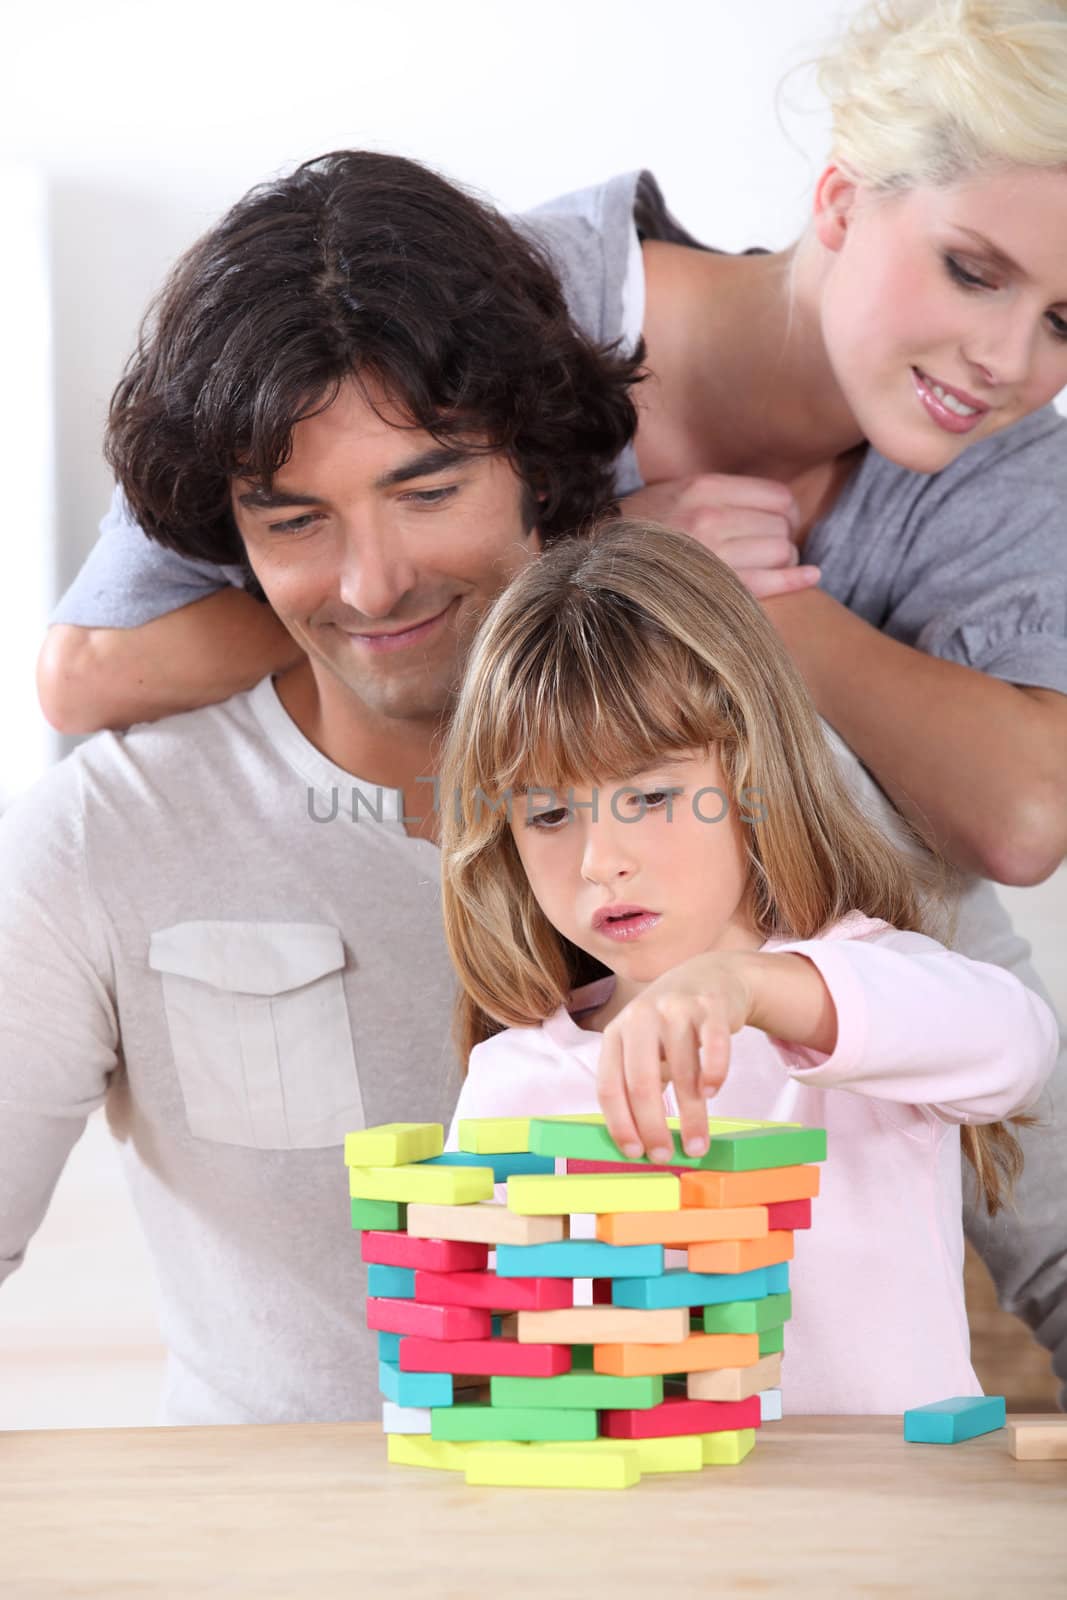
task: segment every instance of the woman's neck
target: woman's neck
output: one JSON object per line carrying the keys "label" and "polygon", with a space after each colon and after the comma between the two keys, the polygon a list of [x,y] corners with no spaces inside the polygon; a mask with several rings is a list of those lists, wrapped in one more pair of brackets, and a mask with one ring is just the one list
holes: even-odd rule
{"label": "woman's neck", "polygon": [[652,377],[637,390],[640,419],[636,450],[643,476],[649,483],[705,471],[744,474],[791,482],[826,468],[864,441],[829,366],[817,316],[817,266],[802,241],[795,249],[761,256],[716,255],[681,246],[652,243],[645,246],[646,296],[645,335]]}

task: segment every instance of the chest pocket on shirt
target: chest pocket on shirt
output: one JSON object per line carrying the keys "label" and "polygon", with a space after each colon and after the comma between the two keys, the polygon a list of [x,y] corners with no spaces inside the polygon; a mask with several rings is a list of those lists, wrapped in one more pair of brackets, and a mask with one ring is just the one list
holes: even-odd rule
{"label": "chest pocket on shirt", "polygon": [[161,974],[168,1029],[191,1133],[203,1139],[263,1149],[319,1148],[341,1143],[346,1132],[366,1126],[342,977],[346,953],[338,930],[327,925],[198,921],[179,924],[151,934],[148,966]]}

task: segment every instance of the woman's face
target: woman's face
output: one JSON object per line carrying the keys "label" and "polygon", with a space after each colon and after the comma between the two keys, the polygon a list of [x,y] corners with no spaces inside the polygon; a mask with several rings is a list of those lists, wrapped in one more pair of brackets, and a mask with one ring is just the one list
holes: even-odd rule
{"label": "woman's face", "polygon": [[840,389],[864,435],[884,456],[912,470],[929,473],[943,469],[971,444],[997,432],[1049,402],[1067,383],[1067,169],[1015,169],[940,188],[917,188],[889,195],[852,185],[834,168],[823,175],[816,202],[815,233],[829,252],[821,285],[821,324],[827,354]]}

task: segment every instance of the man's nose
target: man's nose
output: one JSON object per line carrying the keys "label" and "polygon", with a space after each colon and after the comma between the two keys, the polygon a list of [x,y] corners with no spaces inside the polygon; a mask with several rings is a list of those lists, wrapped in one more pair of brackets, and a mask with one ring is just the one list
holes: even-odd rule
{"label": "man's nose", "polygon": [[338,594],[345,605],[369,620],[382,621],[395,612],[406,594],[415,587],[415,572],[395,531],[385,530],[365,522],[346,530]]}

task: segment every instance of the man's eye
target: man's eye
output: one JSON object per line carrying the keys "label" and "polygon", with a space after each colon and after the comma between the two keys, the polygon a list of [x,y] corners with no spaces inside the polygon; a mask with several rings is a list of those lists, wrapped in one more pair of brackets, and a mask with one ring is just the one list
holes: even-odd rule
{"label": "man's eye", "polygon": [[431,506],[440,504],[455,495],[457,486],[451,485],[432,489],[411,491],[400,497],[404,500],[418,505]]}
{"label": "man's eye", "polygon": [[568,816],[567,808],[559,807],[531,815],[527,820],[527,826],[545,831],[559,828]]}
{"label": "man's eye", "polygon": [[268,524],[272,532],[292,533],[301,532],[322,518],[320,513],[308,513],[286,521]]}

